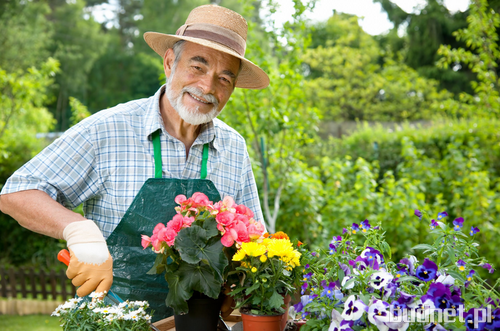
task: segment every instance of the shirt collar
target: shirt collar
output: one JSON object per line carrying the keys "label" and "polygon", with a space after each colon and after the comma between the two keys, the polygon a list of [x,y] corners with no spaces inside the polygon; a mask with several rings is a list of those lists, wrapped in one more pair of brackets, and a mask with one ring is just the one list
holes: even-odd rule
{"label": "shirt collar", "polygon": [[[165,85],[162,85],[151,99],[150,99],[146,110],[145,121],[145,131],[150,141],[152,133],[160,129],[162,133],[168,137],[168,139],[175,139],[166,130],[164,126],[160,111],[160,105],[159,107],[160,98],[165,91]],[[211,147],[218,149],[220,146],[216,137],[216,127],[213,120],[209,122],[201,125],[200,133],[193,144],[194,145],[210,143]]]}

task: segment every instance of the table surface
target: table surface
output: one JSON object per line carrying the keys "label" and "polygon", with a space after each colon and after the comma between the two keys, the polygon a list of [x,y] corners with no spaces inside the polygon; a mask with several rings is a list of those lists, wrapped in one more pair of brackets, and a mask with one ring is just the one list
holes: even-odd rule
{"label": "table surface", "polygon": [[[172,316],[154,323],[152,324],[161,331],[174,331],[175,329],[175,324],[174,317]],[[241,316],[238,311],[237,313],[236,311],[226,318],[224,318],[224,320],[229,327],[233,326],[240,321],[241,321]]]}

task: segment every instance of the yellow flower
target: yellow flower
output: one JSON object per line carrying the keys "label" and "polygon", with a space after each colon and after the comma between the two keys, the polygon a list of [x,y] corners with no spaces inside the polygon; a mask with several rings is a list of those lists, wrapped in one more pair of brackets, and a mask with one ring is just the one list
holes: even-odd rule
{"label": "yellow flower", "polygon": [[232,260],[235,261],[240,261],[244,259],[246,255],[245,251],[244,251],[241,249],[237,251],[233,256]]}
{"label": "yellow flower", "polygon": [[289,266],[293,268],[299,266],[300,266],[300,259],[301,253],[300,253],[294,249],[292,244],[289,240],[285,239],[271,239],[267,241],[268,252],[268,256],[271,257],[277,256],[279,258]]}
{"label": "yellow flower", "polygon": [[257,272],[257,268],[256,267],[252,267],[251,271],[254,273],[256,273]]}
{"label": "yellow flower", "polygon": [[260,261],[263,263],[267,261],[267,256],[265,255],[261,255],[260,257]]}

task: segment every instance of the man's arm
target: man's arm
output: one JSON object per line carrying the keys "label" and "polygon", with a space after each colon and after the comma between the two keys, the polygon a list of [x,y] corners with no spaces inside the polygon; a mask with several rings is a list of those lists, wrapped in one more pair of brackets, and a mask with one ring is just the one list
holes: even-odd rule
{"label": "man's arm", "polygon": [[9,215],[15,219],[22,226],[32,231],[58,239],[63,239],[63,231],[66,226],[73,222],[86,220],[83,216],[66,208],[51,198],[46,192],[38,190],[27,190],[18,192],[0,195],[0,210],[4,213]]}

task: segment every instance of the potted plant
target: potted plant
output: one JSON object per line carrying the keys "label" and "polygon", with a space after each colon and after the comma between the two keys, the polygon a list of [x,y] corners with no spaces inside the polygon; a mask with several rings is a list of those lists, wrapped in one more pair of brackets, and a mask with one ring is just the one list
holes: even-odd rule
{"label": "potted plant", "polygon": [[[149,307],[147,301],[126,301],[117,305],[107,305],[104,300],[94,300],[90,301],[82,298],[74,298],[57,307],[52,316],[60,317],[61,324],[63,331],[70,330],[120,331],[150,331],[150,326],[151,316],[146,311]],[[94,292],[89,296],[93,298],[101,298],[103,294]]]}
{"label": "potted plant", "polygon": [[290,299],[289,294],[295,291],[295,284],[300,274],[299,270],[301,254],[285,233],[280,232],[269,236],[258,242],[243,243],[231,259],[237,264],[236,271],[241,279],[234,285],[230,294],[234,297],[242,315],[243,326],[244,330],[275,331],[283,330],[287,320],[282,317],[287,310],[285,301]]}
{"label": "potted plant", "polygon": [[[465,233],[461,232],[465,221],[457,217],[449,226],[445,221],[448,213],[442,212],[428,223],[433,237],[430,245],[422,243],[412,248],[423,251],[425,258],[420,260],[410,254],[398,262],[391,261],[391,249],[385,240],[381,223],[373,228],[367,219],[359,224],[353,223],[350,230],[344,229],[342,236],[335,236],[326,251],[308,254],[303,274],[302,295],[300,302],[294,306],[296,312],[308,321],[300,330],[387,330],[498,330],[500,326],[500,305],[499,294],[496,290],[500,282],[490,285],[478,275],[477,268],[485,268],[492,274],[495,270],[479,253],[474,238],[480,230],[473,226]],[[414,214],[422,220],[422,213],[417,210]]]}
{"label": "potted plant", "polygon": [[205,194],[197,192],[190,199],[181,194],[175,198],[177,214],[166,225],[162,223],[157,224],[151,237],[142,234],[142,246],[146,248],[151,246],[153,250],[157,255],[154,265],[148,273],[155,274],[164,274],[169,286],[169,292],[166,298],[166,305],[174,309],[176,330],[188,330],[199,329],[201,324],[205,330],[216,329],[219,313],[223,298],[222,289],[227,279],[230,268],[229,261],[238,245],[262,238],[264,226],[253,219],[253,214],[250,209],[243,205],[237,205],[231,197],[227,197],[223,200],[214,204]]}

